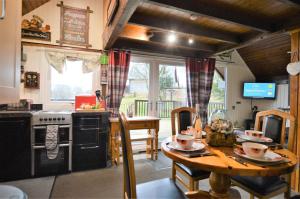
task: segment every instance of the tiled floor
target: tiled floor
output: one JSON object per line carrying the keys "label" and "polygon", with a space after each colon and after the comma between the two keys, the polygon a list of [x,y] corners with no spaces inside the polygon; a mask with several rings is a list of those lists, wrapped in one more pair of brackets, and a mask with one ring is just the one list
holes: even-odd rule
{"label": "tiled floor", "polygon": [[[26,192],[29,196],[29,198],[45,199],[49,197],[53,199],[72,198],[100,198],[107,199],[122,198],[123,178],[123,169],[121,164],[119,167],[114,166],[110,168],[79,172],[75,172],[70,174],[57,176],[54,181],[54,177],[42,178],[23,180],[5,183],[17,186]],[[157,161],[153,161],[145,159],[145,154],[134,155],[135,163],[135,167],[137,183],[141,183],[171,176],[171,161],[162,154],[160,153]],[[203,190],[209,190],[209,184],[207,179],[200,182],[200,188]],[[249,194],[239,189],[242,199],[249,199]],[[283,194],[274,198],[279,199],[283,198]]]}

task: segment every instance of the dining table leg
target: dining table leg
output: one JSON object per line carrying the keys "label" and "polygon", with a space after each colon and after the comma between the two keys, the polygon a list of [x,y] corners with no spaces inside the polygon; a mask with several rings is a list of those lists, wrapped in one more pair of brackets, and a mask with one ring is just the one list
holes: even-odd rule
{"label": "dining table leg", "polygon": [[226,175],[227,174],[222,174],[214,172],[211,172],[209,179],[209,184],[210,182],[211,189],[209,192],[210,196],[213,198],[223,199],[234,198],[240,198],[240,195],[238,191],[233,189],[230,189],[231,184],[231,180],[230,176]]}
{"label": "dining table leg", "polygon": [[154,139],[155,143],[155,147],[154,156],[154,160],[157,160],[158,158],[158,135],[159,129],[157,128],[159,128],[158,126],[155,130],[155,136],[154,134],[155,138],[154,136],[155,141]]}

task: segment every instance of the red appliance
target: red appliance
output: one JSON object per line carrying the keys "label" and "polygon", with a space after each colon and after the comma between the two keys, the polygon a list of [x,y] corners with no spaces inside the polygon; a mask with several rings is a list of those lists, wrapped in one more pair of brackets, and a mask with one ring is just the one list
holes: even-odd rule
{"label": "red appliance", "polygon": [[83,104],[87,104],[93,106],[97,105],[96,104],[96,96],[75,96],[75,110],[80,109],[81,105]]}

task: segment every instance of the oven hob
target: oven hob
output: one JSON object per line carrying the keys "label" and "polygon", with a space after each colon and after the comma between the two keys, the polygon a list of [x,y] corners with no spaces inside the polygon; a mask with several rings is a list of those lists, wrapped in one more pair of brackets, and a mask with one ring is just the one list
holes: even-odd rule
{"label": "oven hob", "polygon": [[[32,120],[31,139],[31,154],[32,158],[31,165],[31,175],[36,177],[54,175],[67,173],[72,171],[72,118],[70,112],[50,112],[40,111],[33,114]],[[47,151],[45,147],[45,140],[47,128],[47,125],[58,125],[58,140],[59,150],[56,159],[49,159],[47,156]]]}

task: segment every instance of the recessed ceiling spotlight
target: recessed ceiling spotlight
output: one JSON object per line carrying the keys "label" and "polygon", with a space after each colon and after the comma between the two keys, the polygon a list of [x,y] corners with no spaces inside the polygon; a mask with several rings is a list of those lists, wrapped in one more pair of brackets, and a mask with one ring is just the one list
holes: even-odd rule
{"label": "recessed ceiling spotlight", "polygon": [[194,41],[191,37],[190,39],[189,37],[188,42],[190,45],[194,43]]}
{"label": "recessed ceiling spotlight", "polygon": [[193,14],[190,15],[190,20],[194,21],[195,20],[197,19],[197,16]]}
{"label": "recessed ceiling spotlight", "polygon": [[174,43],[177,39],[177,38],[174,32],[170,32],[168,36],[167,37],[167,41],[170,43]]}

